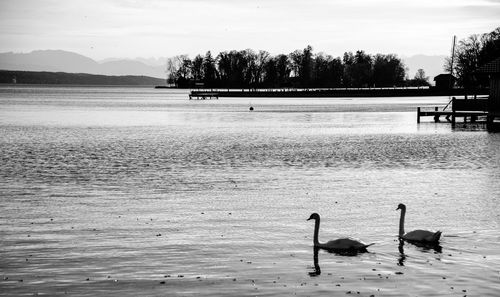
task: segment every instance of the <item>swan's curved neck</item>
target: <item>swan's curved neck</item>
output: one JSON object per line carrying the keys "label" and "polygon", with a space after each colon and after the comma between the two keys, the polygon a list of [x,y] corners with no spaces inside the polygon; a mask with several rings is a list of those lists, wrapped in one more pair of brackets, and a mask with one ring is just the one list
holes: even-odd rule
{"label": "swan's curved neck", "polygon": [[318,240],[319,232],[320,220],[318,217],[315,221],[315,225],[313,241],[314,245],[317,246],[319,245],[319,238]]}
{"label": "swan's curved neck", "polygon": [[399,236],[403,236],[404,234],[404,225],[405,215],[406,209],[404,208],[402,208],[401,211],[399,227]]}

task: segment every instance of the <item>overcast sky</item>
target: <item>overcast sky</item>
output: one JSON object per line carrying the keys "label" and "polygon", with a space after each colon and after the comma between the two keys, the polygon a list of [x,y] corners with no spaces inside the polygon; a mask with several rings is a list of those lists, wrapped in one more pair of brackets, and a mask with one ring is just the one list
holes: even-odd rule
{"label": "overcast sky", "polygon": [[312,45],[315,51],[340,56],[344,52],[362,49],[371,54],[380,53],[395,53],[401,56],[417,54],[446,55],[450,53],[453,34],[460,39],[475,33],[489,32],[500,25],[500,0],[299,0],[97,0],[0,0],[0,52],[28,52],[39,49],[59,49],[77,52],[95,59],[114,57],[158,57],[182,54],[203,54],[208,50],[217,53],[223,50],[252,48],[267,50],[273,54],[286,53]]}

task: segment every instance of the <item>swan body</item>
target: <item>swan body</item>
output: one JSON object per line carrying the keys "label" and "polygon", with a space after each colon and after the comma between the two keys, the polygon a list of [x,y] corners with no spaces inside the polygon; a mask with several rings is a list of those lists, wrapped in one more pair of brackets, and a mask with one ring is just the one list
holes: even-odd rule
{"label": "swan body", "polygon": [[332,240],[325,243],[319,243],[319,242],[314,246],[316,246],[323,249],[340,250],[359,250],[366,249],[367,246],[370,246],[362,243],[358,241],[348,238],[342,238],[340,239]]}
{"label": "swan body", "polygon": [[406,206],[403,204],[399,204],[397,210],[401,210],[400,220],[399,233],[399,237],[404,240],[411,242],[416,242],[434,244],[438,243],[441,235],[441,231],[433,232],[425,230],[417,230],[411,231],[405,234],[404,229],[404,223],[406,210]]}
{"label": "swan body", "polygon": [[367,245],[361,242],[348,238],[343,238],[329,241],[325,243],[320,243],[318,238],[319,236],[320,216],[316,213],[312,213],[308,220],[315,220],[315,225],[313,241],[315,248],[319,248],[332,251],[345,252],[367,252],[366,248],[372,244]]}
{"label": "swan body", "polygon": [[434,242],[438,242],[440,238],[441,234],[441,231],[433,232],[425,230],[415,230],[407,233],[402,236],[402,239],[406,240],[411,241],[430,242],[428,243]]}

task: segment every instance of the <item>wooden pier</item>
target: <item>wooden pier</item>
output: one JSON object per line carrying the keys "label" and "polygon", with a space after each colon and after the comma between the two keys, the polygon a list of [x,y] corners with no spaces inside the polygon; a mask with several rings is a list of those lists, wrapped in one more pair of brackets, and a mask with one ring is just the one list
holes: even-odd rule
{"label": "wooden pier", "polygon": [[[209,99],[213,97],[283,97],[292,98],[329,97],[333,98],[338,97],[404,97],[411,96],[415,97],[430,96],[461,96],[467,93],[462,89],[441,89],[433,87],[393,87],[391,88],[328,88],[322,89],[318,88],[312,89],[281,88],[277,89],[201,89],[191,90],[189,95],[190,99],[194,98]],[[487,89],[477,89],[474,94],[489,94]]]}
{"label": "wooden pier", "polygon": [[189,100],[206,100],[217,99],[219,98],[219,94],[216,92],[191,92],[189,95]]}
{"label": "wooden pier", "polygon": [[481,116],[487,116],[489,112],[481,111],[441,111],[436,106],[434,111],[422,111],[419,106],[417,109],[417,123],[420,123],[420,117],[430,116],[434,117],[434,122],[440,122],[441,116],[444,116],[449,122],[454,123],[456,118],[462,117],[465,118],[469,117],[474,118]]}
{"label": "wooden pier", "polygon": [[[465,123],[469,117],[471,122],[475,122],[480,116],[484,116],[488,118],[488,99],[457,99],[453,98],[448,105],[441,110],[439,110],[439,107],[434,107],[434,110],[424,110],[420,107],[417,108],[417,123],[420,123],[420,118],[430,116],[434,118],[434,122],[440,122],[441,116],[445,116],[443,117],[454,126],[456,122],[456,118],[463,118]],[[449,104],[451,104],[451,110],[446,110]]]}

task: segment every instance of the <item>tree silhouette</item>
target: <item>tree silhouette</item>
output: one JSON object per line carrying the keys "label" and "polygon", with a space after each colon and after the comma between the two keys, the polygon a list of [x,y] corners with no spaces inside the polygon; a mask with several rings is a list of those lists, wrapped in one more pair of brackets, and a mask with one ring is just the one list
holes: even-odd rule
{"label": "tree silhouette", "polygon": [[186,55],[175,56],[167,61],[168,81],[180,87],[187,87],[194,86],[196,82],[203,82],[206,87],[249,88],[269,87],[273,88],[284,87],[314,88],[392,86],[404,85],[405,72],[403,62],[395,55],[391,54],[387,55],[379,54],[372,56],[359,49],[355,54],[348,52],[344,53],[343,58],[336,58],[324,53],[314,54],[312,46],[308,46],[302,50],[296,50],[287,55],[283,54],[272,56],[269,52],[262,50],[256,52],[250,49],[240,50],[222,51],[214,58],[209,50],[204,56],[198,55],[192,60]]}
{"label": "tree silhouette", "polygon": [[418,69],[416,73],[414,79],[416,87],[417,86],[428,86],[430,85],[428,76],[426,76],[425,71],[422,69]]}
{"label": "tree silhouette", "polygon": [[204,76],[203,69],[203,58],[201,55],[197,55],[193,60],[191,64],[192,70],[192,75],[194,80],[197,81],[201,81]]}
{"label": "tree silhouette", "polygon": [[203,81],[206,87],[212,87],[216,86],[216,82],[218,75],[217,76],[217,71],[215,63],[215,60],[213,59],[210,51],[207,51],[203,60],[202,66],[203,70]]}
{"label": "tree silhouette", "polygon": [[404,66],[400,59],[396,55],[392,54],[385,55],[377,54],[373,61],[373,81],[375,87],[390,87],[400,85],[404,82],[405,75],[405,71]]}
{"label": "tree silhouette", "polygon": [[444,67],[445,71],[449,72],[453,69],[453,73],[457,78],[457,85],[467,88],[488,85],[488,78],[475,75],[475,70],[481,66],[499,57],[500,57],[500,26],[491,32],[479,35],[475,34],[459,41],[455,51],[454,65],[451,65],[451,57],[446,59]]}

